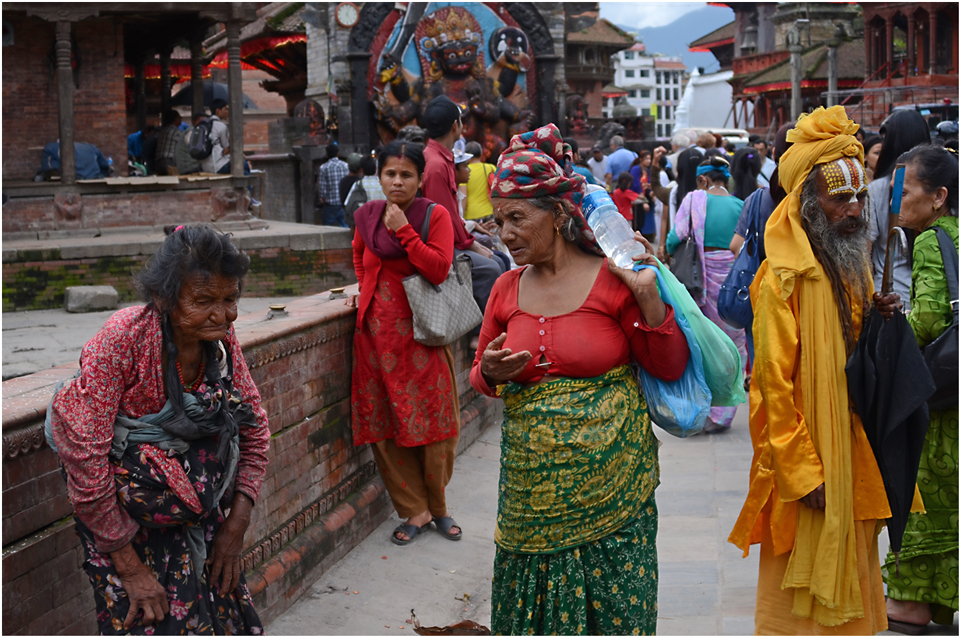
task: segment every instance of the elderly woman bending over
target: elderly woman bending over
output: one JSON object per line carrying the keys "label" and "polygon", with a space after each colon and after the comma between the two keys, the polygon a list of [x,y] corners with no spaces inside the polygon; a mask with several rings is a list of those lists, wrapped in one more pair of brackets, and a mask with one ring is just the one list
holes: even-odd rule
{"label": "elderly woman bending over", "polygon": [[553,124],[513,138],[511,146],[500,158],[493,186],[493,205],[502,240],[520,267],[499,277],[490,297],[470,378],[475,389],[505,402],[492,604],[492,630],[499,634],[654,634],[657,620],[657,509],[653,492],[659,481],[657,442],[651,430],[646,404],[629,363],[637,362],[659,378],[675,380],[681,376],[690,354],[684,337],[675,322],[673,309],[661,302],[653,272],[619,269],[605,260],[579,209],[585,180],[567,169],[573,159]]}
{"label": "elderly woman bending over", "polygon": [[265,413],[231,325],[236,318],[242,280],[249,267],[249,258],[233,245],[227,236],[207,228],[181,227],[171,233],[137,279],[147,305],[118,310],[82,350],[78,375],[59,389],[48,411],[47,434],[62,463],[85,558],[83,566],[93,586],[100,634],[260,634],[263,630],[242,574],[240,560],[243,538],[265,473],[270,434]]}

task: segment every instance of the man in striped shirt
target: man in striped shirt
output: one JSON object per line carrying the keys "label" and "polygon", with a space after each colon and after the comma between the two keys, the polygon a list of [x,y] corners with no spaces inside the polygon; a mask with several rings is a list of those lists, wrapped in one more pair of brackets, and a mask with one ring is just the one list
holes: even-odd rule
{"label": "man in striped shirt", "polygon": [[349,169],[347,163],[339,158],[339,146],[335,141],[325,147],[329,159],[319,168],[318,186],[320,201],[322,208],[322,225],[329,225],[343,227],[349,227],[345,220],[345,211],[339,196],[339,188],[340,180],[347,176]]}

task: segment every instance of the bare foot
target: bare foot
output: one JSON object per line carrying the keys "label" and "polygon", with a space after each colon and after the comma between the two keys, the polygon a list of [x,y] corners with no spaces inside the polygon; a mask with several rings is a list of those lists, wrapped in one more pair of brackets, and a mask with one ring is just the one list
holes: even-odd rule
{"label": "bare foot", "polygon": [[932,616],[929,604],[925,603],[908,601],[903,601],[887,598],[886,604],[888,619],[917,625],[921,626],[925,626],[930,623]]}
{"label": "bare foot", "polygon": [[[428,509],[422,513],[410,518],[406,520],[405,524],[413,525],[418,527],[422,527],[431,522],[432,516]],[[394,534],[396,538],[403,541],[411,539],[406,533],[401,531]]]}

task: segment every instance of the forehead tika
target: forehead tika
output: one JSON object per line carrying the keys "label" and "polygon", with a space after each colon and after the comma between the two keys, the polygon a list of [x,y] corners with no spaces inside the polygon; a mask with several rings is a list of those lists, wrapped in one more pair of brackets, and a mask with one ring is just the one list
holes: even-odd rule
{"label": "forehead tika", "polygon": [[854,158],[844,157],[821,166],[821,170],[827,184],[828,195],[847,194],[851,195],[851,201],[867,189],[865,172],[862,164]]}

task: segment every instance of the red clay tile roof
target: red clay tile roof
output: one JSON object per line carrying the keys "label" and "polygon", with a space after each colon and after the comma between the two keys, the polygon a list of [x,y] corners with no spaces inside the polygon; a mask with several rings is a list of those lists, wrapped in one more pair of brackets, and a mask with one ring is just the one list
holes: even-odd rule
{"label": "red clay tile roof", "polygon": [[683,62],[670,61],[666,61],[655,58],[654,61],[654,68],[658,70],[684,70],[687,68]]}

